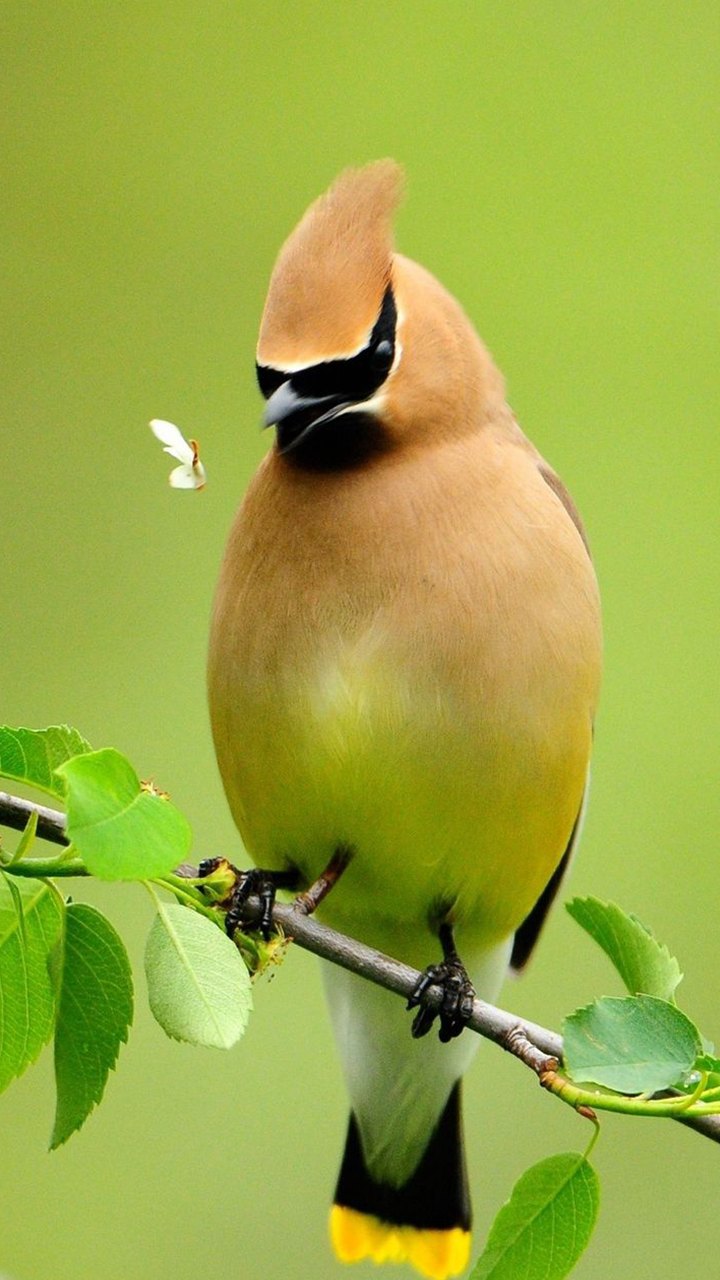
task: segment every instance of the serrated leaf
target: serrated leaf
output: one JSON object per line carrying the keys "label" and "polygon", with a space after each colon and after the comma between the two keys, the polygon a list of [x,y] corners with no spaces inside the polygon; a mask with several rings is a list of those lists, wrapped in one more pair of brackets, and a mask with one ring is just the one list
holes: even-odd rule
{"label": "serrated leaf", "polygon": [[67,783],[67,833],[92,875],[109,880],[136,880],[164,875],[184,860],[190,848],[191,830],[185,817],[163,796],[143,788],[137,774],[128,760],[115,749],[105,749],[80,756],[65,763],[58,771]]}
{"label": "serrated leaf", "polygon": [[170,1037],[195,1044],[229,1049],[240,1038],[245,1029],[252,1006],[250,977],[238,950],[228,936],[210,920],[192,910],[175,904],[161,906],[148,935],[145,957],[150,1007],[157,1021]]}
{"label": "serrated leaf", "polygon": [[55,773],[59,766],[74,757],[90,751],[90,746],[78,731],[66,725],[60,725],[38,730],[0,726],[0,776],[30,785],[58,798],[63,798],[65,791],[64,783]]}
{"label": "serrated leaf", "polygon": [[636,997],[606,997],[574,1012],[564,1022],[564,1062],[569,1073],[576,1082],[591,1082],[625,1094],[653,1093],[675,1085],[692,1067],[701,1050],[700,1034],[694,1025],[675,1005],[651,996],[641,995]]}
{"label": "serrated leaf", "polygon": [[605,952],[617,970],[630,994],[646,994],[670,1001],[683,976],[677,960],[669,951],[635,915],[625,912],[614,903],[606,903],[592,897],[574,899],[566,904],[566,909],[575,921],[592,937]]}
{"label": "serrated leaf", "polygon": [[551,1280],[561,1280],[568,1275],[587,1246],[596,1221],[599,1204],[599,1185],[596,1173],[585,1157],[576,1153],[566,1153],[545,1159],[527,1170],[515,1185],[510,1199],[500,1210],[492,1226],[486,1246],[470,1275],[470,1280]]}
{"label": "serrated leaf", "polygon": [[52,1034],[55,1017],[55,993],[49,967],[53,953],[60,941],[63,915],[62,901],[52,887],[41,881],[14,881],[12,890],[8,884],[8,875],[0,877],[0,1093],[35,1060]]}
{"label": "serrated leaf", "polygon": [[57,1100],[55,1119],[50,1145],[54,1150],[79,1128],[102,1097],[110,1070],[115,1067],[121,1043],[126,1041],[133,1014],[133,989],[130,965],[123,942],[109,921],[94,907],[80,903],[67,906],[62,971],[54,1049]]}

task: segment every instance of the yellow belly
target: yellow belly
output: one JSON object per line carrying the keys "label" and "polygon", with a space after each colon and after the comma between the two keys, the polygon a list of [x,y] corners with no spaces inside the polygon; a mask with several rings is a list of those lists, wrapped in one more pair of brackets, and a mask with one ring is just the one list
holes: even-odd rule
{"label": "yellow belly", "polygon": [[[436,483],[440,467],[420,469],[401,506],[391,478],[354,476],[317,489],[301,477],[291,482],[272,459],[256,481],[235,525],[216,602],[209,672],[211,716],[218,760],[231,808],[249,853],[258,865],[274,869],[294,862],[309,882],[321,872],[339,845],[352,850],[352,862],[324,907],[325,918],[369,941],[386,937],[391,926],[425,923],[434,906],[452,904],[455,920],[482,947],[511,934],[530,910],[562,856],[583,798],[600,664],[599,613],[594,575],[580,537],[544,482],[532,475],[523,488],[525,507],[517,511],[517,487],[501,470],[493,472],[493,506],[481,510],[478,478],[453,468],[454,505],[428,527],[421,499],[423,484]],[[387,551],[391,537],[403,554]],[[372,482],[372,501],[361,490]]]}
{"label": "yellow belly", "polygon": [[300,673],[292,664],[270,684],[253,688],[240,683],[235,690],[218,750],[232,808],[248,850],[258,865],[273,868],[291,861],[309,882],[321,872],[338,845],[352,850],[352,864],[326,906],[325,917],[337,924],[355,925],[369,939],[388,922],[425,921],[434,903],[451,903],[459,925],[470,921],[478,941],[494,942],[516,928],[538,897],[563,852],[581,803],[590,745],[590,721],[571,706],[528,718],[522,702],[498,708],[496,688],[467,706],[460,691],[396,659],[381,630],[318,656],[311,669]]}

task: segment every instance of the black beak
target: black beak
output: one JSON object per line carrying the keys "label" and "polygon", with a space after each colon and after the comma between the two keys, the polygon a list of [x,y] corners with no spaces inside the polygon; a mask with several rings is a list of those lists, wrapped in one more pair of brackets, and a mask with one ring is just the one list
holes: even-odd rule
{"label": "black beak", "polygon": [[308,436],[314,427],[335,417],[340,410],[348,405],[347,399],[338,395],[316,396],[304,396],[298,393],[292,385],[292,380],[288,379],[278,387],[267,402],[262,422],[263,428],[274,426],[278,428],[278,445],[281,452],[288,452]]}

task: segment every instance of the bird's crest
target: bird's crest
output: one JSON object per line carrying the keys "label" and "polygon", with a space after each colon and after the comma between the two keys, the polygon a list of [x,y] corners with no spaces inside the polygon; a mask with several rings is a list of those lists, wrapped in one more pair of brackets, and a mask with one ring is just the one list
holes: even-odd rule
{"label": "bird's crest", "polygon": [[392,217],[401,196],[404,173],[395,162],[386,158],[359,169],[344,170],[330,188],[311,205],[280,251],[272,276],[260,330],[257,359],[263,364],[286,370],[351,355],[364,345],[379,313],[392,264]]}

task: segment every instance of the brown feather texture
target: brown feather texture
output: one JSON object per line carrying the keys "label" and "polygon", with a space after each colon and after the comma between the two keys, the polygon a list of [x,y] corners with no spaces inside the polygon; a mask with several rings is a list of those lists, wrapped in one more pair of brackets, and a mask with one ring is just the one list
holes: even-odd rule
{"label": "brown feather texture", "polygon": [[393,160],[385,159],[361,169],[344,170],[328,191],[312,204],[283,247],[274,268],[260,330],[257,357],[260,363],[283,369],[351,354],[364,344],[380,310],[384,288],[389,279],[392,255],[392,218],[403,191],[403,171]]}
{"label": "brown feather texture", "polygon": [[[516,964],[527,959],[577,839],[602,665],[598,588],[580,519],[565,487],[520,429],[505,399],[503,378],[459,303],[427,270],[392,250],[391,220],[401,189],[401,171],[390,160],[345,173],[307,212],[278,256],[262,321],[258,360],[281,371],[266,380],[267,419],[278,433],[238,512],[227,547],[215,603],[209,659],[210,707],[215,746],[227,796],[247,851],[260,867],[280,870],[294,864],[308,883],[318,877],[339,847],[352,853],[350,864],[320,909],[328,922],[421,969],[439,959],[438,922],[444,918],[480,997],[495,999],[517,937]],[[341,1259],[410,1260],[424,1275],[443,1280],[467,1265],[469,1213],[455,1088],[477,1047],[477,1037],[413,1040],[400,1002],[356,977],[329,966],[324,978],[353,1111],[331,1233]],[[438,1157],[452,1174],[434,1196],[430,1168]],[[377,325],[391,325],[382,344]]]}

